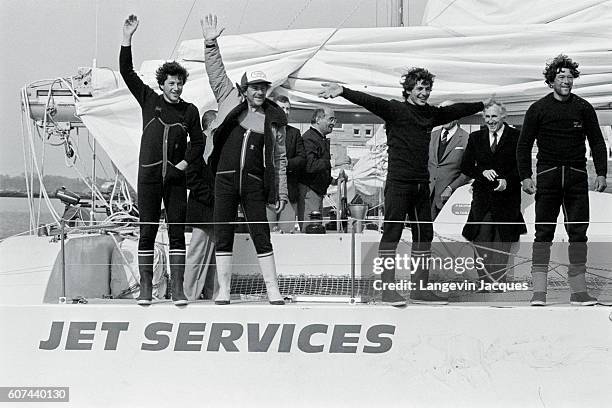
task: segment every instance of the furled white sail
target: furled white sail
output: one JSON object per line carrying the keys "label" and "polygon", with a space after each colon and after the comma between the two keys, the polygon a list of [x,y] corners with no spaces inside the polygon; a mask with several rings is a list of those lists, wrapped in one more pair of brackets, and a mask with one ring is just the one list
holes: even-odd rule
{"label": "furled white sail", "polygon": [[[473,101],[486,100],[493,94],[507,105],[509,115],[522,115],[532,102],[550,91],[543,81],[542,72],[546,61],[560,53],[568,54],[580,63],[581,76],[575,83],[575,92],[600,109],[609,108],[612,101],[612,27],[608,20],[584,23],[528,24],[512,25],[428,27],[321,29],[304,29],[221,36],[219,43],[229,76],[237,83],[247,67],[265,70],[279,93],[287,93],[295,107],[309,108],[327,103],[337,110],[356,111],[362,110],[341,98],[323,100],[316,97],[322,82],[340,82],[353,89],[360,90],[385,98],[401,99],[400,75],[413,66],[424,66],[437,75],[430,103],[435,104],[447,99],[458,101]],[[78,111],[83,121],[130,183],[135,186],[137,171],[138,149],[142,125],[139,108],[117,73],[98,69],[93,74],[94,97],[78,104]],[[203,40],[183,41],[179,51],[179,59],[191,73],[182,98],[196,104],[202,111],[216,107],[203,65]],[[146,82],[155,88],[154,72],[161,61],[147,61],[142,64],[140,72]]]}
{"label": "furled white sail", "polygon": [[596,21],[609,21],[612,14],[612,2],[608,0],[557,0],[535,1],[509,0],[502,1],[480,0],[428,0],[422,19],[422,25],[442,26],[465,25],[486,25],[507,24],[511,22],[526,24],[561,23],[586,23]]}

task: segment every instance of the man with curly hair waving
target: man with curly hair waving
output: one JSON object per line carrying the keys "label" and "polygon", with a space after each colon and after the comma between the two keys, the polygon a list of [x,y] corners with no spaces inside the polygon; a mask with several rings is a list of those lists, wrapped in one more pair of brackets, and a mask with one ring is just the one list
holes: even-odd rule
{"label": "man with curly hair waving", "polygon": [[[169,259],[172,281],[172,299],[176,305],[185,305],[187,301],[183,289],[185,258],[185,238],[184,233],[187,201],[185,170],[188,165],[202,155],[204,148],[203,137],[198,109],[180,98],[189,73],[175,61],[165,63],[156,70],[156,78],[161,92],[161,96],[143,82],[133,68],[131,48],[132,37],[140,23],[135,15],[130,15],[124,22],[122,44],[120,54],[120,72],[128,88],[141,107],[143,124],[143,131],[140,144],[138,183],[137,189],[140,220],[140,233],[138,254],[140,278],[140,294],[137,303],[141,305],[150,305],[152,300],[152,287],[154,248],[163,199],[168,225],[168,231],[170,244]],[[192,149],[186,153],[188,134]]]}

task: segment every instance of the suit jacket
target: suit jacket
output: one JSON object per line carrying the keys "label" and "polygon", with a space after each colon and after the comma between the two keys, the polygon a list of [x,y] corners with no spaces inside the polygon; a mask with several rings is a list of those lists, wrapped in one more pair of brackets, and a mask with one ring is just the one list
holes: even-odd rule
{"label": "suit jacket", "polygon": [[[214,180],[212,172],[210,168],[206,163],[202,155],[189,164],[186,170],[186,179],[187,187],[190,191],[187,202],[186,217],[186,223],[191,226],[200,228],[204,227],[204,223],[209,223],[213,221],[214,198]],[[212,224],[208,224],[207,227],[212,227]]]}
{"label": "suit jacket", "polygon": [[306,158],[303,141],[299,130],[289,125],[286,128],[286,137],[285,141],[286,145],[286,153],[288,161],[287,172],[287,181],[289,201],[293,203],[297,202],[299,197],[298,178],[299,174],[303,171],[306,163]]}
{"label": "suit jacket", "polygon": [[[506,124],[504,130],[499,140],[495,153],[491,152],[488,127],[483,127],[477,131],[470,134],[468,142],[461,166],[462,172],[474,180],[473,185],[473,197],[467,222],[478,222],[483,220],[486,213],[490,211],[493,222],[520,222],[520,224],[498,226],[502,242],[513,242],[518,241],[521,234],[526,233],[526,229],[521,211],[521,185],[516,158],[516,148],[520,132]],[[507,180],[507,187],[503,192],[497,192],[492,191],[499,185],[497,181],[488,181],[481,173],[489,168],[497,171],[498,177]],[[474,240],[478,232],[479,224],[466,224],[463,230],[463,236],[469,240]]]}
{"label": "suit jacket", "polygon": [[429,156],[428,167],[430,179],[429,187],[433,198],[432,204],[439,208],[443,208],[443,203],[441,198],[441,194],[447,186],[451,187],[453,191],[459,187],[468,183],[470,178],[461,172],[461,163],[469,135],[465,130],[458,128],[454,135],[452,136],[440,161],[438,159],[438,148],[440,144],[440,136],[443,129],[441,128],[433,132],[432,131],[429,148]]}
{"label": "suit jacket", "polygon": [[332,180],[331,173],[331,158],[329,141],[320,133],[311,126],[302,136],[306,158],[306,162],[304,170],[299,177],[299,182],[307,186],[320,196],[325,195]]}

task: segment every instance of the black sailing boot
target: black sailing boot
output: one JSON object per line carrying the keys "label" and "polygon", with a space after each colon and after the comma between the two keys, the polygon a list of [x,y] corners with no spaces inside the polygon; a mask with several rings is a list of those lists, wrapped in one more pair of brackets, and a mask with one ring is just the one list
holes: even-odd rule
{"label": "black sailing boot", "polygon": [[171,248],[169,257],[172,285],[172,297],[173,303],[177,306],[182,306],[187,305],[188,301],[184,293],[183,287],[184,281],[185,255],[185,250],[172,250]]}
{"label": "black sailing boot", "polygon": [[[437,294],[430,290],[426,289],[428,283],[429,271],[424,262],[419,264],[413,274],[411,272],[411,281],[413,284],[414,289],[410,293],[410,303],[420,304],[443,305],[448,304],[448,299],[437,295]],[[424,255],[416,255],[422,257],[424,259],[432,253],[428,252]]]}
{"label": "black sailing boot", "polygon": [[395,284],[395,269],[385,269],[382,273],[381,278],[383,287],[382,294],[382,301],[384,304],[388,304],[395,307],[401,307],[406,306],[407,303],[404,297],[403,297],[394,289],[390,289],[388,288],[390,284]]}
{"label": "black sailing boot", "polygon": [[136,301],[138,305],[146,306],[152,304],[152,286],[153,272],[154,254],[154,250],[138,250],[138,261],[140,277],[140,287],[139,296]]}

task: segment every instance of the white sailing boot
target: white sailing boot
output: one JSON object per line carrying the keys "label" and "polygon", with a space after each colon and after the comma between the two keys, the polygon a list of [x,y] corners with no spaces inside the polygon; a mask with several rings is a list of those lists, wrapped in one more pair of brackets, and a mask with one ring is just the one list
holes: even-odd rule
{"label": "white sailing boot", "polygon": [[220,305],[225,305],[230,304],[230,299],[232,267],[232,253],[216,253],[216,261],[217,275],[219,287],[217,295],[215,298],[215,304]]}
{"label": "white sailing boot", "polygon": [[279,291],[276,272],[274,254],[271,252],[267,254],[258,255],[258,259],[268,295],[269,303],[273,305],[284,305],[285,303],[282,296]]}

